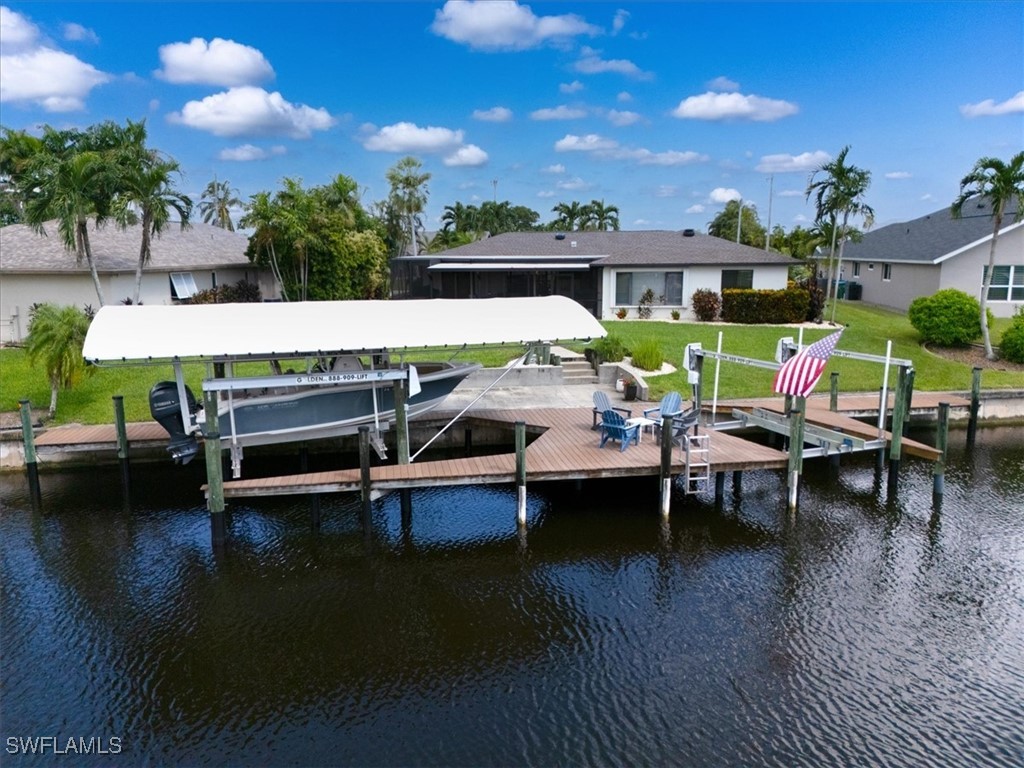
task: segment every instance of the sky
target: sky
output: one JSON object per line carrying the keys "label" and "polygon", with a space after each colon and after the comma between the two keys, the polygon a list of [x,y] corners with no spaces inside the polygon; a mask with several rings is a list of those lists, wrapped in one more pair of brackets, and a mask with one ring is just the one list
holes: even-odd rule
{"label": "sky", "polygon": [[805,193],[812,172],[849,145],[848,162],[872,173],[865,201],[875,211],[875,226],[910,220],[948,206],[959,193],[959,181],[982,156],[1008,160],[1024,148],[1024,4],[1021,0],[948,2],[644,2],[450,2],[16,2],[0,5],[0,126],[38,133],[43,125],[81,128],[105,120],[146,120],[150,145],[179,161],[184,174],[178,187],[197,201],[209,180],[228,181],[244,201],[259,191],[276,191],[286,176],[315,187],[342,173],[357,181],[364,206],[387,197],[386,170],[410,154],[431,174],[424,226],[437,229],[445,206],[507,200],[536,210],[548,222],[557,203],[600,201],[618,207],[622,229],[704,229],[731,198],[756,207],[762,225],[811,226],[816,211]]}

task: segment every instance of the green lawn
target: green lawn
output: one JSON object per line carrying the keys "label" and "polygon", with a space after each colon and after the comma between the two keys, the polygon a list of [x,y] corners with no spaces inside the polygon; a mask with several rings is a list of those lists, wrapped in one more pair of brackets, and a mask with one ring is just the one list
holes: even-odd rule
{"label": "green lawn", "polygon": [[[839,349],[885,355],[887,338],[893,340],[892,356],[914,360],[916,390],[970,390],[971,368],[934,356],[923,349],[905,315],[844,301],[837,310],[837,321],[847,325]],[[723,334],[723,352],[765,360],[773,357],[778,339],[784,336],[798,337],[797,329],[768,326],[714,325],[648,321],[605,321],[603,326],[623,339],[627,348],[644,339],[654,339],[661,347],[667,361],[678,367],[686,343],[699,342],[707,349],[715,350],[719,331]],[[128,421],[149,421],[148,392],[155,381],[174,378],[170,366],[100,367],[71,391],[60,392],[55,423],[109,423],[113,421],[112,395],[123,395]],[[0,349],[0,411],[15,411],[21,399],[29,399],[35,407],[48,407],[50,393],[42,371],[32,369],[22,348]],[[721,363],[718,395],[723,398],[764,396],[771,394],[772,371],[729,363]],[[819,389],[827,390],[827,373],[839,371],[841,392],[877,391],[882,385],[882,365],[836,358],[831,361]],[[478,361],[489,367],[497,367],[522,353],[515,345],[462,352],[457,359]],[[647,378],[653,400],[670,390],[689,391],[684,372]],[[984,389],[1024,388],[1024,374],[985,370],[981,381]],[[186,366],[186,379],[197,393],[206,368],[202,365]],[[422,351],[408,355],[411,360],[446,359],[455,353],[451,350]],[[830,333],[830,326],[805,330],[805,345]],[[242,374],[261,375],[268,373],[265,365],[252,364]],[[993,334],[994,344],[1010,320],[997,320]],[[704,363],[709,388],[713,381],[714,360]],[[890,372],[890,386],[895,384],[895,371]],[[584,345],[567,345],[581,352]]]}

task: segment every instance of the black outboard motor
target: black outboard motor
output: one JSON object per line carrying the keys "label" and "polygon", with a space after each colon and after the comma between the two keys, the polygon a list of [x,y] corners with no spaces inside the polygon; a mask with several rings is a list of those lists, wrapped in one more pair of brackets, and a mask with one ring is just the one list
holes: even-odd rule
{"label": "black outboard motor", "polygon": [[[198,442],[194,434],[187,433],[182,422],[182,415],[177,383],[173,381],[161,381],[152,387],[149,397],[150,410],[153,417],[171,436],[167,449],[176,463],[186,464],[198,453]],[[189,414],[195,414],[198,409],[198,404],[191,390],[185,386]]]}

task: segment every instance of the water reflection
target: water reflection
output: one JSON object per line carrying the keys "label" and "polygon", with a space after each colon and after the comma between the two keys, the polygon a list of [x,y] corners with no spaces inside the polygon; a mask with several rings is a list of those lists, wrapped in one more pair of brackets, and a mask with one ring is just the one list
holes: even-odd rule
{"label": "water reflection", "polygon": [[[656,481],[612,481],[531,487],[526,531],[516,530],[513,488],[473,488],[413,491],[410,515],[398,493],[375,500],[367,530],[356,498],[323,496],[321,530],[312,532],[306,500],[269,498],[232,506],[231,546],[219,556],[211,549],[198,472],[137,467],[130,514],[121,506],[117,471],[44,475],[42,512],[33,512],[21,477],[0,478],[0,590],[3,735],[120,735],[130,764],[477,765],[510,764],[754,764],[1018,765],[1024,757],[1024,518],[1024,451],[1017,430],[981,430],[971,455],[954,446],[941,505],[933,502],[930,463],[906,460],[894,496],[871,456],[808,465],[799,514],[787,514],[782,473],[747,473],[738,492],[674,499],[671,519],[660,518]],[[39,761],[5,754],[5,766]]]}

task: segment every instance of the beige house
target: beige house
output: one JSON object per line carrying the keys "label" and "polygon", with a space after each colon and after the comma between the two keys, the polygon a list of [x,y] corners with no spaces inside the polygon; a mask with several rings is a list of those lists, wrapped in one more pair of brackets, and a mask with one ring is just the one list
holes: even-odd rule
{"label": "beige house", "polygon": [[[848,296],[885,307],[906,311],[913,300],[949,288],[959,289],[980,299],[991,248],[993,224],[990,207],[985,200],[966,205],[961,219],[953,219],[948,207],[909,222],[888,225],[865,234],[861,243],[846,243],[842,273]],[[1024,219],[1016,220],[1016,206],[1011,204],[1008,208],[998,237],[992,283],[988,295],[988,306],[995,317],[1010,317],[1024,302]]]}
{"label": "beige house", "polygon": [[[18,343],[24,340],[27,330],[29,308],[36,303],[99,307],[99,301],[87,263],[77,264],[75,253],[65,249],[55,221],[46,225],[44,236],[26,225],[16,224],[0,228],[0,343]],[[143,271],[140,299],[143,304],[172,304],[198,291],[243,280],[258,285],[265,300],[278,298],[277,288],[269,272],[250,263],[246,255],[248,238],[244,235],[196,222],[185,230],[174,224],[152,240],[150,262]],[[100,227],[90,225],[89,234],[91,247],[106,304],[120,303],[135,294],[135,275],[142,231],[138,225],[124,230],[110,224]]]}

